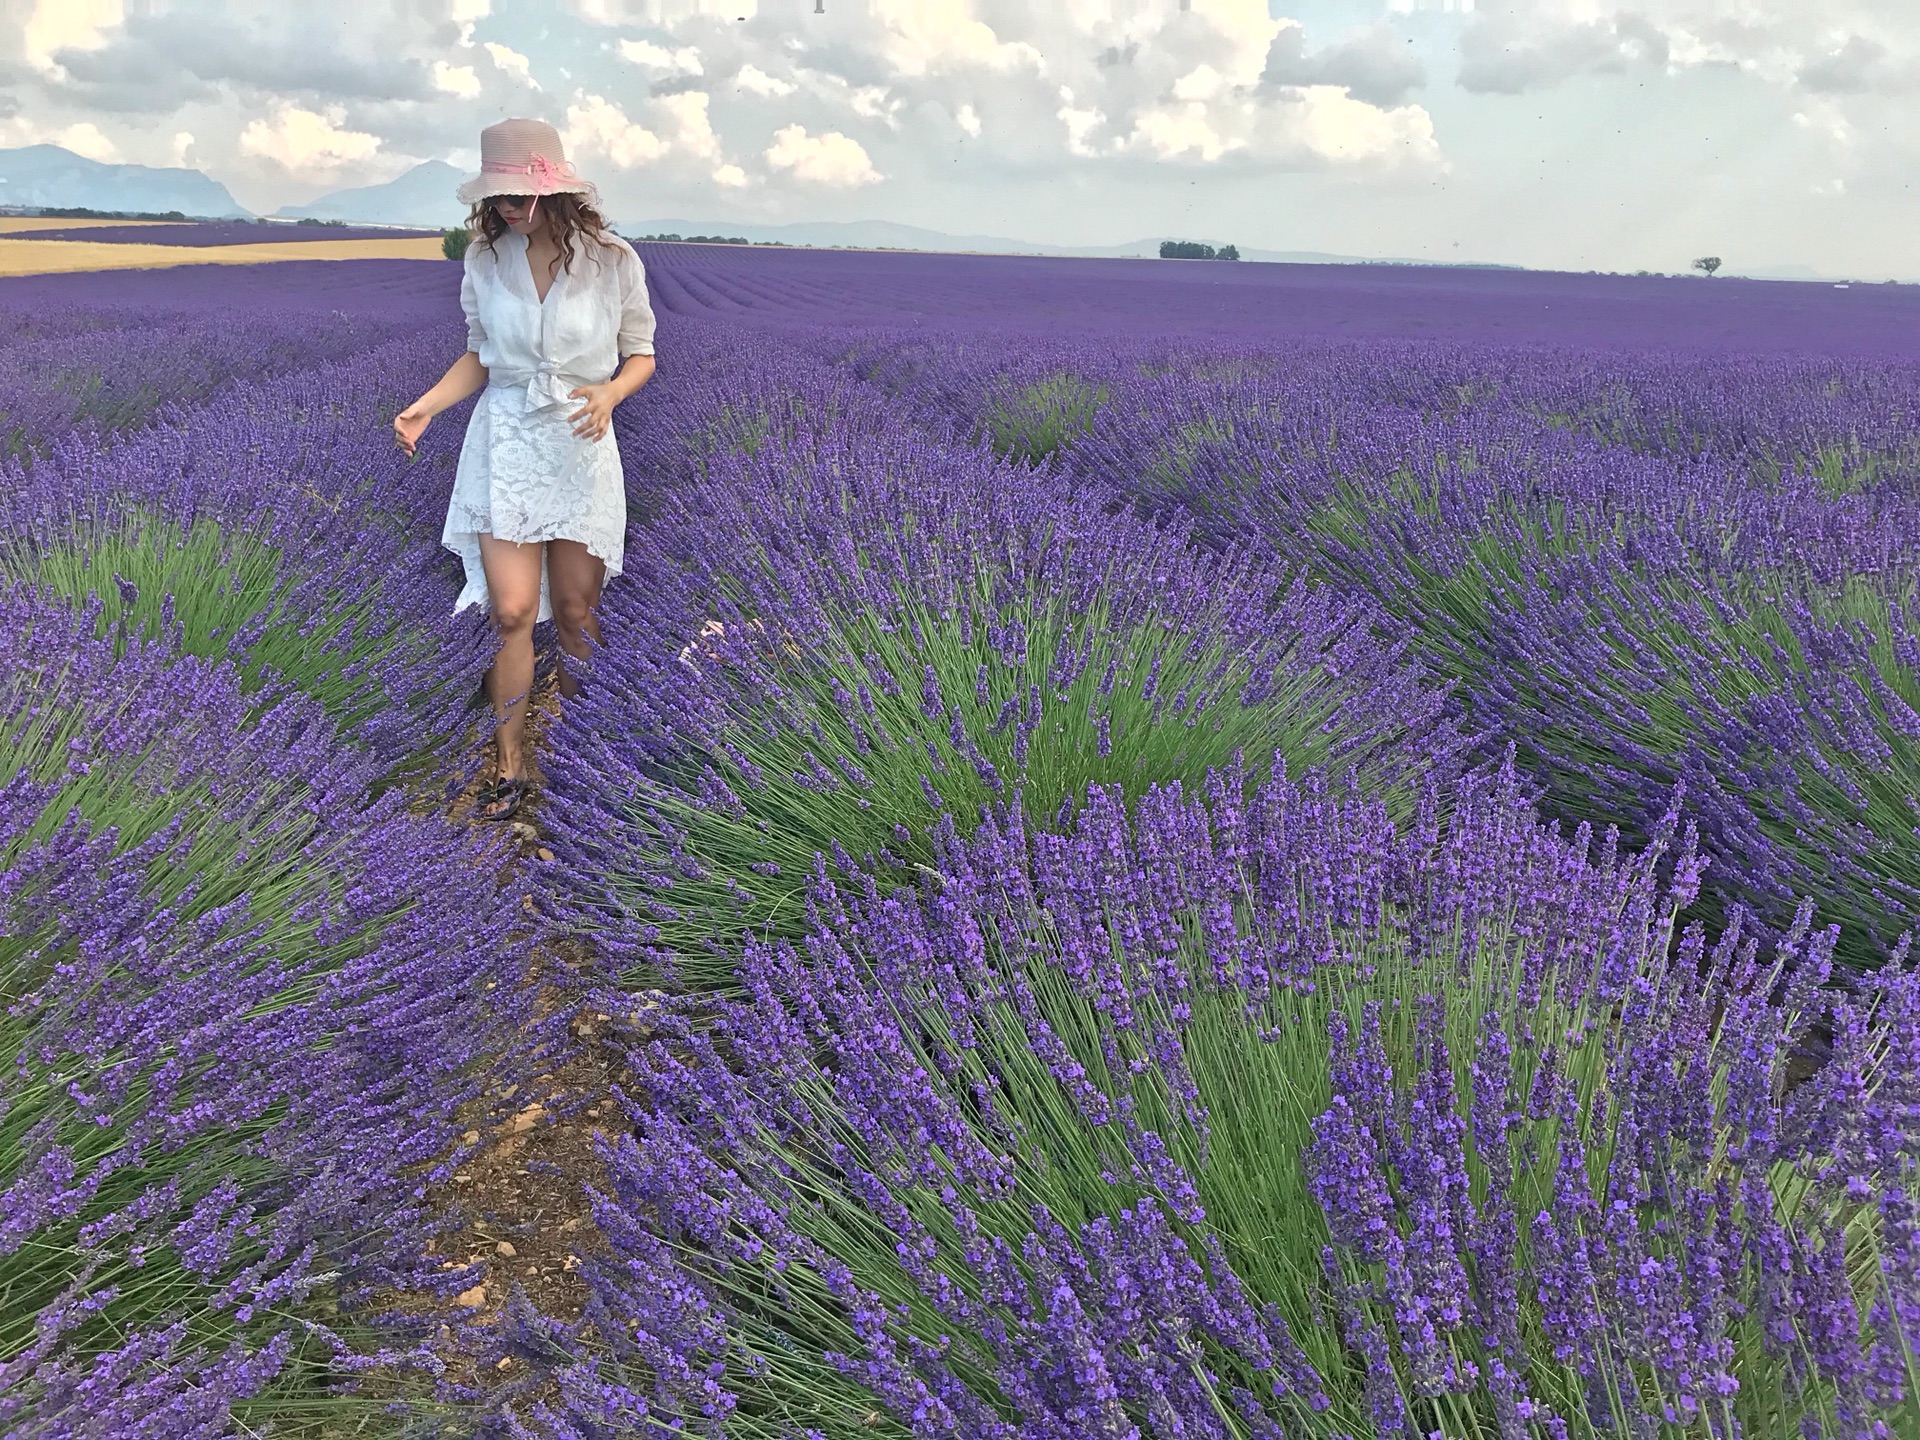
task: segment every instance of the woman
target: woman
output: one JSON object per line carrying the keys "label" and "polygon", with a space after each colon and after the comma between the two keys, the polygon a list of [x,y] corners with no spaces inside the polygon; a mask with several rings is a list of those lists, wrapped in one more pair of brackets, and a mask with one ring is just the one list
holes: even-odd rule
{"label": "woman", "polygon": [[[459,188],[458,197],[472,206],[462,290],[470,346],[435,386],[395,418],[396,443],[410,456],[432,417],[485,387],[465,434],[442,541],[465,565],[466,582],[454,609],[487,604],[500,641],[487,683],[496,717],[496,777],[478,796],[476,813],[491,821],[511,818],[528,792],[525,749],[526,705],[534,673],[533,626],[552,617],[563,655],[585,659],[600,638],[596,609],[604,581],[621,573],[625,516],[622,468],[609,420],[614,407],[640,389],[653,374],[653,319],[640,260],[628,243],[606,230],[591,187],[565,162],[559,133],[543,121],[509,118],[482,131],[480,174]],[[559,672],[562,695],[576,696],[579,684],[562,661]]]}

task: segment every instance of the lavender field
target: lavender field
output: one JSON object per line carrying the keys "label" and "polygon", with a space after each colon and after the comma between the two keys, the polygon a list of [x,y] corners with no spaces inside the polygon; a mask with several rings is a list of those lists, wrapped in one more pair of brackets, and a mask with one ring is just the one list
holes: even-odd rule
{"label": "lavender field", "polygon": [[[358,261],[0,281],[0,1027],[0,1426],[9,1436],[1183,1437],[1920,1437],[1920,688],[1920,290],[1401,268],[1016,259],[646,245],[660,376],[616,415],[633,525],[587,688],[545,730],[536,850],[446,816],[483,757],[485,636],[437,539],[463,427],[452,413],[403,461],[387,426],[462,346],[455,264]],[[591,1160],[538,1170],[543,1215],[579,1214],[566,1293],[474,1247],[470,1174],[533,1094]]]}

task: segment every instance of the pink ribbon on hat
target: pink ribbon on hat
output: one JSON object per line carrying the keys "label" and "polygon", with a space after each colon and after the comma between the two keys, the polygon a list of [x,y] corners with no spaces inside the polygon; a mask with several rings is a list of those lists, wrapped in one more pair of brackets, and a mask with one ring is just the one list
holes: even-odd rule
{"label": "pink ribbon on hat", "polygon": [[571,161],[554,162],[540,152],[532,152],[528,164],[522,165],[496,162],[482,165],[482,171],[504,174],[525,174],[532,179],[536,188],[532,194],[528,210],[528,221],[532,220],[537,211],[537,202],[541,192],[537,187],[554,186],[578,178],[575,168]]}

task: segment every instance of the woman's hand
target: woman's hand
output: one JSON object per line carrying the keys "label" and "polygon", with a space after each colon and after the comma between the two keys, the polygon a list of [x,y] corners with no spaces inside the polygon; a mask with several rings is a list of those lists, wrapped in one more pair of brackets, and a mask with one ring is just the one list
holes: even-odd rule
{"label": "woman's hand", "polygon": [[396,415],[394,422],[395,442],[409,458],[413,456],[417,443],[432,419],[432,413],[425,408],[423,401],[417,401]]}
{"label": "woman's hand", "polygon": [[610,383],[577,387],[569,393],[569,398],[584,398],[587,404],[569,416],[575,436],[597,442],[608,433],[613,408],[626,396],[616,384]]}

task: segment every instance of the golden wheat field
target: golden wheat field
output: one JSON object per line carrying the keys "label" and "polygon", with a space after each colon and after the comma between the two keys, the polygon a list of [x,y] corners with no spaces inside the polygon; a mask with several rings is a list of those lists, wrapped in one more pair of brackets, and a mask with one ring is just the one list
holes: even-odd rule
{"label": "golden wheat field", "polygon": [[195,247],[60,240],[9,239],[0,243],[0,276],[207,264],[247,264],[300,260],[401,259],[442,259],[441,240],[436,237],[413,237],[388,240],[292,241],[220,246]]}

